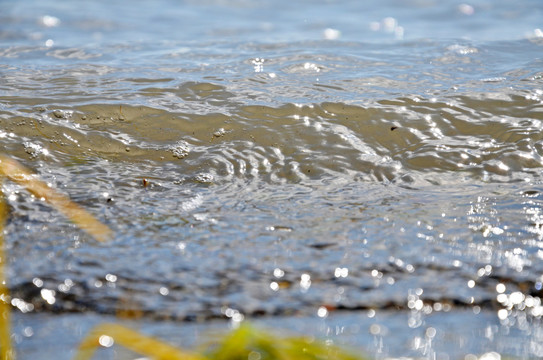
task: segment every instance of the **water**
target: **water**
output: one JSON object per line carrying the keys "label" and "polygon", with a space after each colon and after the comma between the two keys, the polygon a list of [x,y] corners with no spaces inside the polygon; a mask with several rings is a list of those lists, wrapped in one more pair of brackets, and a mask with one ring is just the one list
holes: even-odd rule
{"label": "water", "polygon": [[462,358],[468,354],[531,357],[542,356],[543,218],[542,200],[543,112],[542,6],[541,1],[416,1],[344,2],[166,1],[152,2],[95,2],[4,1],[0,6],[0,135],[2,151],[35,170],[41,178],[70,196],[115,230],[114,240],[99,244],[51,209],[10,182],[2,185],[12,211],[7,228],[10,288],[15,300],[14,338],[21,358],[67,356],[91,325],[105,321],[124,322],[179,345],[194,344],[207,331],[222,329],[243,318],[279,329],[289,329],[361,348],[372,356]]}

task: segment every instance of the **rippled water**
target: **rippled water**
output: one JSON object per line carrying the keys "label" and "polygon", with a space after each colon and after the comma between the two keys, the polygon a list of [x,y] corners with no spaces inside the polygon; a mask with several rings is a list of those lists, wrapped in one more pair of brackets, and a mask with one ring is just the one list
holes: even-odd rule
{"label": "rippled water", "polygon": [[[155,2],[3,2],[0,6],[0,139],[2,151],[34,169],[42,178],[87,208],[116,232],[112,242],[97,243],[43,203],[9,182],[2,185],[11,209],[7,232],[10,288],[20,315],[16,316],[17,345],[22,355],[53,347],[51,358],[69,349],[91,325],[113,315],[135,317],[152,332],[179,343],[175,335],[195,319],[203,329],[223,328],[215,319],[252,319],[362,347],[371,355],[453,358],[493,351],[520,357],[540,356],[543,275],[543,132],[543,61],[542,4],[538,1],[478,1],[462,4],[452,1],[311,2],[165,1]],[[63,346],[50,335],[53,328],[65,342]]]}

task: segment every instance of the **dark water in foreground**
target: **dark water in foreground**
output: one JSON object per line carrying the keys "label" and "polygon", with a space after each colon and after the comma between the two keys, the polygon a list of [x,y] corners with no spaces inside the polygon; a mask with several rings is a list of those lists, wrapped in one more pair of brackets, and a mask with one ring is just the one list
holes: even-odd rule
{"label": "dark water in foreground", "polygon": [[247,319],[363,348],[371,355],[457,359],[468,355],[543,357],[541,324],[543,287],[543,59],[542,6],[539,1],[466,3],[422,1],[368,3],[348,2],[175,2],[164,0],[159,3],[93,2],[76,7],[70,2],[3,2],[0,7],[0,142],[2,151],[34,169],[40,178],[72,197],[114,230],[114,240],[99,244],[11,182],[2,185],[12,211],[7,228],[10,285],[16,310],[14,335],[21,358],[67,354],[92,324],[128,316],[139,318],[130,324],[180,345],[197,341],[201,334]]}

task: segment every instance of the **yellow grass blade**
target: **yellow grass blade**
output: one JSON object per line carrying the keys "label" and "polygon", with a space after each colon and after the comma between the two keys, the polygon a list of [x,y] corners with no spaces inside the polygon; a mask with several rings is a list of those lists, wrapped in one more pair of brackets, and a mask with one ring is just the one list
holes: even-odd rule
{"label": "yellow grass blade", "polygon": [[32,172],[16,161],[4,155],[0,155],[0,175],[4,175],[9,179],[23,186],[32,194],[38,198],[42,198],[67,217],[80,228],[84,230],[91,235],[97,240],[104,241],[111,237],[111,231],[108,227],[97,220],[89,213],[67,197],[50,188],[47,184],[37,179]]}
{"label": "yellow grass blade", "polygon": [[0,356],[1,360],[14,359],[14,354],[11,343],[10,330],[10,298],[5,273],[6,259],[4,249],[4,226],[7,215],[7,208],[3,194],[0,189]]}
{"label": "yellow grass blade", "polygon": [[198,355],[185,352],[158,340],[141,334],[135,331],[120,325],[108,323],[97,325],[80,344],[79,349],[73,360],[87,360],[91,359],[97,347],[105,343],[111,344],[111,340],[137,353],[148,356],[153,359],[162,360],[202,360],[206,359]]}
{"label": "yellow grass blade", "polygon": [[204,353],[208,358],[216,360],[234,360],[251,358],[252,354],[257,356],[262,359],[287,360],[364,360],[364,356],[359,356],[333,345],[329,345],[323,342],[301,337],[278,337],[269,332],[257,329],[247,324],[242,324],[239,328],[222,338],[207,344],[208,351],[204,350]]}

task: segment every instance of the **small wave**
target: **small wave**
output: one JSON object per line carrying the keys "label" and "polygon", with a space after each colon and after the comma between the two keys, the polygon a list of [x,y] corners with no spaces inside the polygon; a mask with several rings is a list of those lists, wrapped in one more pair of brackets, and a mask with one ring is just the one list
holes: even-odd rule
{"label": "small wave", "polygon": [[[230,181],[232,177],[261,178],[270,181],[303,181],[325,177],[343,177],[382,182],[417,182],[421,180],[436,183],[465,180],[505,182],[539,178],[543,164],[542,120],[539,101],[515,94],[499,96],[477,94],[476,96],[462,95],[443,99],[407,97],[379,101],[368,107],[334,102],[306,105],[288,104],[278,107],[247,105],[229,103],[229,113],[195,113],[170,111],[143,106],[92,104],[29,114],[30,120],[23,121],[20,126],[12,126],[14,136],[7,141],[19,141],[54,152],[58,151],[76,156],[91,156],[128,161],[176,162],[183,173],[196,175],[203,171],[216,174],[215,182]],[[196,98],[204,101],[222,88],[211,83],[187,84]],[[70,114],[59,121],[57,113]],[[220,101],[229,102],[227,96]]]}

